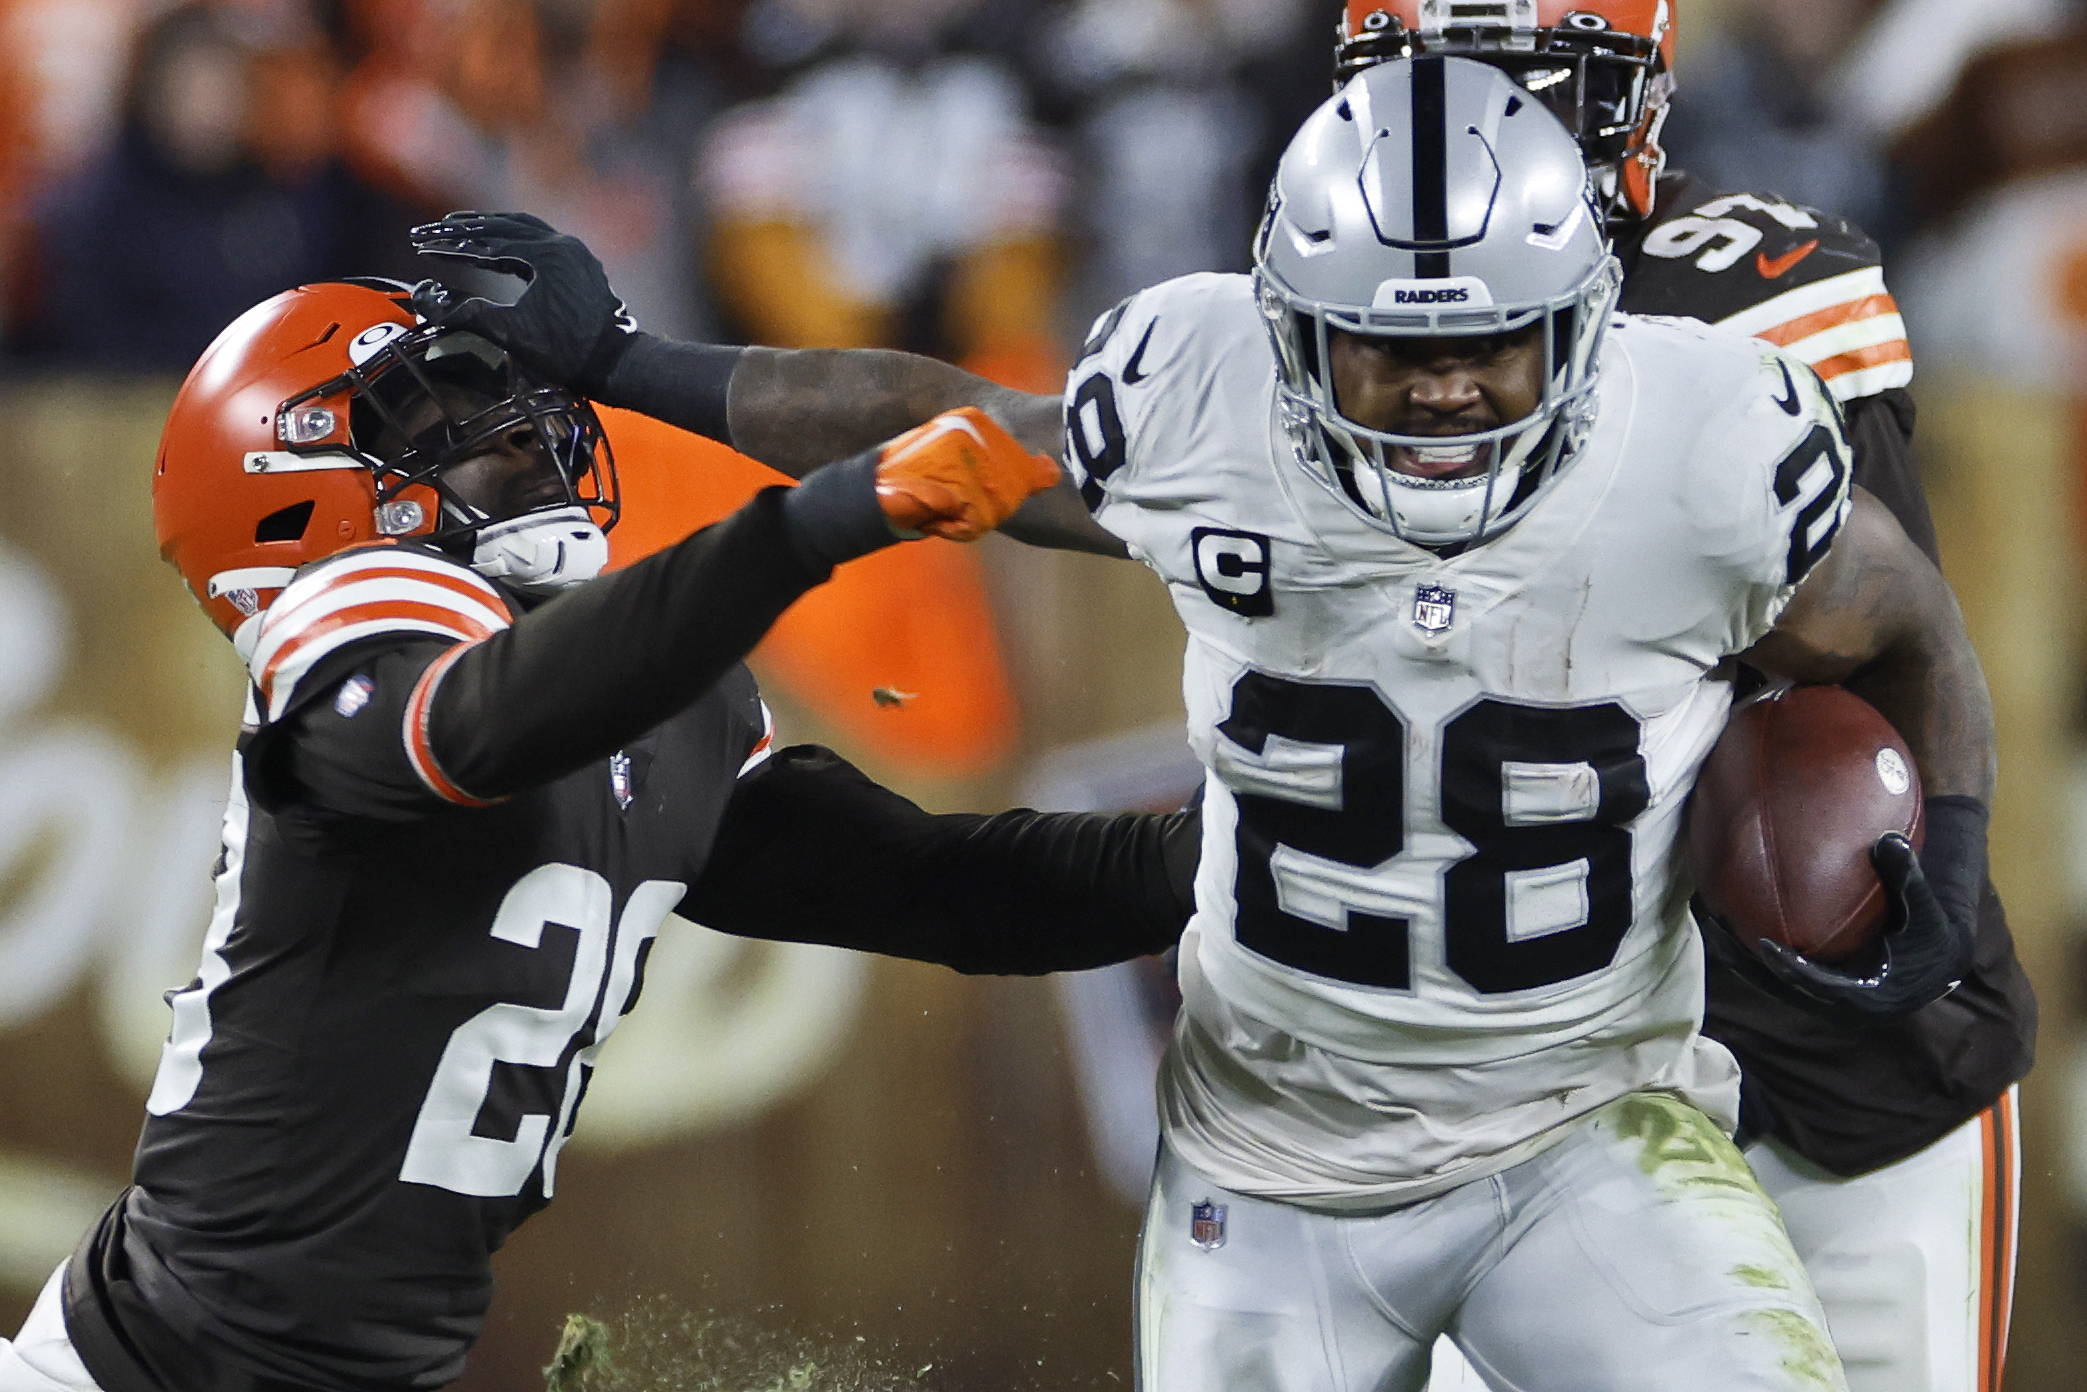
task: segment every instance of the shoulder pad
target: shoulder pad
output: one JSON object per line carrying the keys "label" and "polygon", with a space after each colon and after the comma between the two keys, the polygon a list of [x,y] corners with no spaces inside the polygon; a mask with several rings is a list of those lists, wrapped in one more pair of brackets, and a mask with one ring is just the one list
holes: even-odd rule
{"label": "shoulder pad", "polygon": [[1706,337],[1701,350],[1669,358],[1694,357],[1702,364],[1667,362],[1668,370],[1681,369],[1723,405],[1703,416],[1697,449],[1689,450],[1695,501],[1709,503],[1702,524],[1724,540],[1705,544],[1706,553],[1741,561],[1754,581],[1778,592],[1800,583],[1829,548],[1848,512],[1852,469],[1840,407],[1825,384],[1789,352],[1708,329],[1697,330]]}
{"label": "shoulder pad", "polygon": [[1842,402],[1908,384],[1912,375],[1912,354],[1896,304],[1886,289],[1876,245],[1845,219],[1762,194],[1701,192],[1691,184],[1685,196],[1662,210],[1639,238],[1630,261],[1620,306],[1628,312],[1692,317],[1774,343],[1813,368]]}
{"label": "shoulder pad", "polygon": [[1064,403],[1068,462],[1090,512],[1101,508],[1109,479],[1139,456],[1137,441],[1156,406],[1161,384],[1172,375],[1203,373],[1232,347],[1234,337],[1243,332],[1259,345],[1263,332],[1248,276],[1194,272],[1130,296],[1097,320],[1069,377]]}
{"label": "shoulder pad", "polygon": [[443,554],[420,547],[376,546],[341,552],[303,568],[266,611],[248,664],[263,719],[272,723],[289,711],[298,682],[322,659],[350,644],[387,634],[422,635],[462,642],[479,640],[512,625],[513,614],[499,592],[483,577]]}

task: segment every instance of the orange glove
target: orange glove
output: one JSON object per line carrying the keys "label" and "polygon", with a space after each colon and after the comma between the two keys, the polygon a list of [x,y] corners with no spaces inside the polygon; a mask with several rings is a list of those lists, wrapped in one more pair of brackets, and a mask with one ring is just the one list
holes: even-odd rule
{"label": "orange glove", "polygon": [[884,444],[876,474],[877,499],[894,530],[907,535],[931,535],[964,542],[973,541],[999,526],[1030,496],[1055,484],[1061,471],[1049,458],[1030,453],[979,408],[966,407],[943,413]]}

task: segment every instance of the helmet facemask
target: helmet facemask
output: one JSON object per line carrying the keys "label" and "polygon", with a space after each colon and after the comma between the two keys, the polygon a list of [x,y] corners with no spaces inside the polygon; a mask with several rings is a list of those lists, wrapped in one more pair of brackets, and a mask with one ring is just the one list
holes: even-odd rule
{"label": "helmet facemask", "polygon": [[427,327],[399,332],[366,354],[349,373],[284,404],[282,433],[288,444],[314,402],[347,395],[349,448],[376,477],[376,528],[385,535],[418,537],[465,560],[481,573],[533,593],[549,594],[597,575],[607,564],[606,534],[619,511],[612,455],[590,404],[566,390],[533,383],[496,345],[470,333]]}
{"label": "helmet facemask", "polygon": [[[1299,464],[1372,526],[1438,551],[1486,541],[1517,521],[1570,461],[1592,419],[1598,352],[1622,279],[1607,248],[1580,148],[1553,114],[1492,65],[1424,55],[1368,67],[1306,121],[1281,158],[1253,257],[1257,302],[1277,356],[1276,411]],[[1478,381],[1483,410],[1418,399],[1418,386],[1439,371],[1428,359],[1482,338],[1523,336],[1512,361],[1466,367]],[[1336,339],[1431,341],[1426,353],[1398,353],[1388,376],[1338,374],[1375,398],[1345,410],[1336,383]],[[1469,434],[1405,433],[1468,428]]]}
{"label": "helmet facemask", "polygon": [[[1596,355],[1621,285],[1620,267],[1605,256],[1578,287],[1541,303],[1493,307],[1358,306],[1313,301],[1288,291],[1263,260],[1255,274],[1258,302],[1278,356],[1277,412],[1299,463],[1373,522],[1410,543],[1436,549],[1473,544],[1493,537],[1516,522],[1582,442],[1592,419]],[[1542,354],[1540,391],[1534,409],[1519,419],[1464,435],[1405,434],[1366,426],[1342,410],[1333,374],[1333,335],[1434,340],[1516,335],[1531,332]],[[1484,467],[1457,478],[1429,478],[1395,467],[1402,450],[1434,464],[1469,460]]]}

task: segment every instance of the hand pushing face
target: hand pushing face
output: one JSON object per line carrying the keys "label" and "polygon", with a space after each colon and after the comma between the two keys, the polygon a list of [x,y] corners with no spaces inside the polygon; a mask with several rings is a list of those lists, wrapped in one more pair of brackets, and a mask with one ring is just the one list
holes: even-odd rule
{"label": "hand pushing face", "polygon": [[[1510,424],[1533,413],[1542,397],[1544,361],[1539,324],[1512,333],[1418,338],[1359,335],[1337,330],[1330,333],[1329,356],[1337,407],[1342,415],[1362,426],[1387,433],[1422,436],[1466,436]],[[1394,446],[1386,449],[1386,463],[1396,472],[1424,478],[1451,479],[1475,476],[1489,467],[1484,447],[1434,449]]]}

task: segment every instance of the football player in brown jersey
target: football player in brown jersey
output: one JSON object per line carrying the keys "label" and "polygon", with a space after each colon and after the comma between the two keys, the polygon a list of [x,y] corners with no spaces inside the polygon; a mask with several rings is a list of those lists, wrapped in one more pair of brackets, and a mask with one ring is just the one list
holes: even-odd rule
{"label": "football player in brown jersey", "polygon": [[672,910],[723,931],[889,952],[979,972],[1047,972],[1165,949],[1187,920],[1196,817],[931,816],[814,746],[781,748],[742,657],[789,604],[846,560],[924,533],[975,539],[1058,474],[976,410],[948,412],[614,573],[600,574],[620,507],[612,461],[591,407],[552,379],[533,377],[482,336],[421,321],[400,284],[338,281],[285,291],[234,321],[195,367],[170,411],[153,484],[160,547],[252,676],[216,873],[217,901],[197,979],[169,996],[173,1017],[128,1188],[49,1281],[17,1339],[0,1341],[3,1392],[404,1392],[452,1382],[485,1320],[492,1251],[549,1198],[599,1048],[639,995],[650,942]]}

